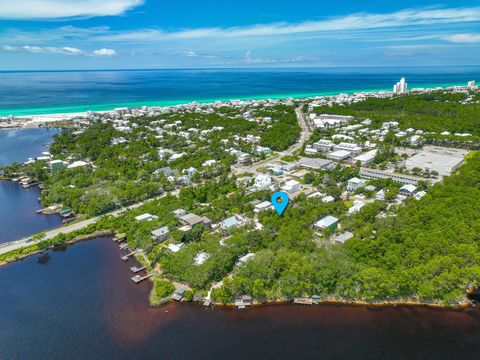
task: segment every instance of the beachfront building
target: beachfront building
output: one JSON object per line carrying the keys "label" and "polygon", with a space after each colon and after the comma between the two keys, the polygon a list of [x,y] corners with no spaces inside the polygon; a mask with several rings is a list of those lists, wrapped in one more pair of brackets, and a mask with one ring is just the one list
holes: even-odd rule
{"label": "beachfront building", "polygon": [[408,84],[405,79],[406,78],[401,78],[399,82],[396,83],[393,87],[393,93],[398,94],[403,94],[407,92],[408,88]]}

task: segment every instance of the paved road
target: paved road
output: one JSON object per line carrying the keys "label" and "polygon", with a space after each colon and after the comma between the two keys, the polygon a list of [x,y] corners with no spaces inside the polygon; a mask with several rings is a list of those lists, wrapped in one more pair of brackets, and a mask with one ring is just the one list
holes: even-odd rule
{"label": "paved road", "polygon": [[258,173],[257,169],[269,163],[280,160],[281,158],[292,154],[299,149],[302,148],[303,144],[308,140],[313,131],[312,130],[310,124],[303,113],[302,110],[303,105],[300,105],[295,111],[301,130],[300,138],[296,143],[287,149],[278,153],[273,157],[257,162],[251,165],[243,166],[232,166],[232,170],[235,174],[246,173]]}
{"label": "paved road", "polygon": [[[46,236],[39,240],[30,240],[29,242],[30,237],[29,237],[14,241],[0,244],[0,255],[4,254],[8,252],[39,243],[45,240],[51,239],[55,237],[61,233],[67,234],[81,229],[86,227],[98,221],[100,217],[96,217],[73,223],[68,225],[46,231]],[[134,209],[142,205],[147,202],[164,197],[166,194],[161,195],[161,196],[143,201],[124,208],[119,209],[112,212],[108,213],[108,215],[117,216],[129,209]]]}
{"label": "paved road", "polygon": [[[303,106],[299,106],[295,111],[301,130],[299,141],[288,149],[278,153],[275,157],[264,160],[261,161],[249,166],[242,166],[232,167],[232,171],[235,173],[241,173],[245,172],[256,173],[256,169],[263,166],[263,165],[279,159],[284,156],[291,155],[303,146],[304,142],[307,141],[312,132],[311,128],[302,111]],[[4,254],[8,252],[39,243],[42,241],[53,238],[61,233],[67,234],[79,230],[92,224],[100,218],[96,217],[47,231],[45,237],[40,240],[28,241],[29,238],[23,238],[23,239],[6,243],[0,244],[0,255]],[[164,197],[166,194],[163,195],[156,198],[147,200],[109,213],[108,215],[117,216],[127,210],[136,208],[142,205],[146,202]],[[175,189],[172,193],[176,193]]]}

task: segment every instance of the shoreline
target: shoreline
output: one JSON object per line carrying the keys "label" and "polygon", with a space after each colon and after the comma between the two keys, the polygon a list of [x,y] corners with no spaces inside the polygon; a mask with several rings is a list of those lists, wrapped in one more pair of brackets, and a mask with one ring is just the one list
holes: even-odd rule
{"label": "shoreline", "polygon": [[[403,300],[395,301],[393,300],[372,302],[357,300],[325,299],[313,304],[294,304],[293,300],[275,300],[263,302],[258,302],[254,301],[248,308],[256,308],[268,306],[287,305],[308,307],[318,305],[324,305],[328,304],[335,305],[365,306],[377,308],[402,306],[409,307],[423,307],[435,309],[449,310],[459,310],[471,308],[476,309],[468,301],[466,296],[465,301],[454,304],[445,304]],[[114,232],[110,230],[106,230],[80,236],[57,246],[55,245],[45,249],[37,249],[29,253],[23,254],[16,258],[7,259],[0,262],[0,269],[5,266],[19,262],[33,256],[64,247],[67,248],[81,242],[99,239],[110,239]],[[235,303],[222,303],[212,302],[212,306],[216,307],[220,307],[237,311]],[[169,299],[165,299],[161,303],[153,305],[149,302],[149,307],[160,307],[176,301]],[[194,303],[202,306],[203,301],[192,301],[190,302],[182,301],[177,302],[183,304]],[[42,243],[38,243],[31,246],[36,246]],[[150,278],[148,283],[153,284]]]}
{"label": "shoreline", "polygon": [[[117,108],[126,107],[132,109],[143,107],[159,107],[164,108],[190,105],[195,103],[207,105],[217,102],[228,103],[238,100],[245,101],[282,100],[291,99],[300,100],[336,96],[343,94],[368,93],[391,92],[390,88],[357,89],[330,91],[325,91],[297,93],[248,95],[244,96],[203,99],[158,100],[132,101],[104,104],[47,107],[43,108],[11,109],[0,109],[0,119],[5,119],[11,116],[15,117],[17,121],[21,119],[29,119],[26,123],[21,126],[14,125],[5,128],[10,129],[20,127],[38,127],[38,125],[53,123],[71,120],[76,117],[83,116],[89,112],[104,113],[110,112]],[[443,83],[441,84],[425,84],[424,86],[412,88],[410,91],[418,89],[433,89],[440,88],[444,89],[454,86],[465,86],[465,84],[453,83]]]}

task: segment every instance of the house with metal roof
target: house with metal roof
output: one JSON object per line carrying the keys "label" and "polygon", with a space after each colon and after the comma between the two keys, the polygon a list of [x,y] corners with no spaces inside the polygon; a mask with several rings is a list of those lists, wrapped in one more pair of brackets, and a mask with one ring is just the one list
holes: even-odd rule
{"label": "house with metal roof", "polygon": [[169,230],[167,226],[165,226],[160,228],[159,228],[151,232],[151,236],[157,241],[161,242],[165,241],[168,237],[169,233]]}
{"label": "house with metal roof", "polygon": [[330,229],[332,231],[336,231],[338,227],[339,219],[336,218],[332,216],[329,215],[321,219],[314,224],[314,228],[319,231],[322,231],[326,229]]}

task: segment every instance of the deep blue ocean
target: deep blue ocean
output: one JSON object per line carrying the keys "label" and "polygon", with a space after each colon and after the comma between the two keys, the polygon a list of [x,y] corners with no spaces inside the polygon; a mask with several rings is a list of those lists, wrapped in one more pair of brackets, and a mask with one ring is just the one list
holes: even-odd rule
{"label": "deep blue ocean", "polygon": [[368,90],[391,90],[394,83],[401,77],[406,77],[410,87],[429,87],[453,85],[466,85],[467,80],[480,80],[480,66],[470,67],[368,68],[275,69],[214,69],[192,70],[146,70],[98,71],[14,72],[0,72],[0,116],[75,112],[93,110],[109,110],[121,106],[135,107],[145,105],[157,105],[162,106],[199,101],[205,102],[217,100],[301,97]]}

